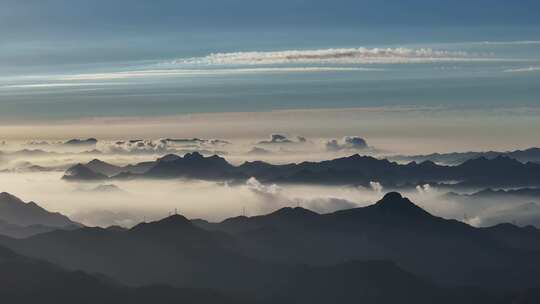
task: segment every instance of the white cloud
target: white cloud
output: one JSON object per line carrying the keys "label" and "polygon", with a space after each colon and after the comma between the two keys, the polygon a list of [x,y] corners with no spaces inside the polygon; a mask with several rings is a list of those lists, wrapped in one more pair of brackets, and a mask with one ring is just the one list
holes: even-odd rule
{"label": "white cloud", "polygon": [[378,182],[371,181],[370,184],[371,189],[375,192],[381,194],[382,194],[383,190],[383,186]]}
{"label": "white cloud", "polygon": [[479,44],[488,45],[531,45],[540,44],[540,41],[530,40],[524,40],[522,41],[484,41],[479,43]]}
{"label": "white cloud", "polygon": [[437,62],[456,61],[478,61],[493,60],[496,58],[474,56],[465,52],[453,51],[436,50],[429,48],[369,48],[361,47],[359,48],[336,48],[312,50],[289,50],[283,51],[249,52],[215,53],[202,57],[184,58],[173,61],[172,64],[190,64],[219,65],[259,65],[282,64],[292,64],[296,63],[307,64],[368,64],[379,63],[383,64],[398,63]]}
{"label": "white cloud", "polygon": [[426,194],[431,193],[432,189],[430,185],[428,184],[424,184],[426,185],[418,185],[416,186],[416,190],[421,194]]}
{"label": "white cloud", "polygon": [[540,66],[532,66],[523,68],[508,69],[503,72],[511,73],[515,73],[530,72],[539,72],[540,70]]}
{"label": "white cloud", "polygon": [[357,136],[347,136],[339,140],[333,139],[328,141],[326,144],[326,149],[329,151],[352,150],[363,150],[369,148],[369,147],[365,139]]}
{"label": "white cloud", "polygon": [[[57,76],[59,80],[68,81],[95,80],[114,80],[135,78],[168,77],[194,76],[201,75],[219,75],[240,74],[263,73],[299,73],[322,72],[372,71],[381,71],[384,69],[352,67],[277,67],[273,68],[245,68],[223,69],[167,69],[137,70],[120,72],[102,73],[80,74]],[[164,63],[159,66],[165,66]]]}
{"label": "white cloud", "polygon": [[252,177],[246,181],[246,185],[249,190],[256,194],[261,198],[263,198],[265,203],[273,207],[272,209],[288,206],[296,206],[304,208],[320,213],[327,213],[345,209],[355,208],[359,206],[359,205],[346,199],[331,196],[309,197],[310,198],[302,197],[296,197],[286,193],[284,189],[275,184],[265,185],[259,182],[256,178]]}

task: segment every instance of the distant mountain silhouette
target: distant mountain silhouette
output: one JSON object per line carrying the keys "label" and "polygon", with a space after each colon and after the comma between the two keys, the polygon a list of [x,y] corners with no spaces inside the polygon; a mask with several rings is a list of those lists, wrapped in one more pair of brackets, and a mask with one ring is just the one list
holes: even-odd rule
{"label": "distant mountain silhouette", "polygon": [[81,227],[81,225],[72,221],[67,217],[59,213],[52,213],[42,208],[33,202],[24,202],[18,198],[8,193],[2,192],[0,195],[0,234],[18,238],[31,236],[40,233],[61,229],[69,230]]}
{"label": "distant mountain silhouette", "polygon": [[113,165],[103,161],[95,159],[84,165],[88,168],[97,173],[108,176],[108,177],[116,175],[124,172],[128,173],[141,174],[145,172],[155,165],[157,162],[145,162],[139,163],[135,165],[119,166]]}
{"label": "distant mountain silhouette", "polygon": [[519,227],[515,225],[507,223],[502,224],[498,224],[494,226],[481,229],[489,234],[493,238],[503,243],[507,246],[518,249],[540,251],[540,230],[532,226]]}
{"label": "distant mountain silhouette", "polygon": [[93,181],[106,180],[108,177],[105,175],[94,171],[88,167],[82,164],[78,164],[66,170],[66,171],[62,178],[63,179],[69,181]]}
{"label": "distant mountain silhouette", "polygon": [[[86,228],[73,231],[57,231],[38,235],[18,241],[10,239],[4,239],[23,254],[44,259],[67,268],[102,273],[131,285],[166,283],[182,287],[220,288],[225,287],[239,288],[242,284],[237,281],[245,278],[230,278],[231,273],[243,271],[245,277],[252,277],[258,272],[264,273],[263,267],[258,263],[235,253],[227,248],[232,238],[220,232],[212,232],[197,228],[181,215],[175,215],[157,222],[140,224],[127,231],[114,229]],[[43,249],[42,253],[32,252],[37,248]]]}
{"label": "distant mountain silhouette", "polygon": [[[214,232],[206,232],[190,225],[189,221],[181,216],[175,215],[158,222],[142,224],[128,231],[88,228],[70,232],[53,232],[18,241],[3,239],[18,251],[25,252],[33,256],[42,256],[48,261],[54,260],[65,267],[103,273],[124,283],[137,284],[167,283],[179,286],[203,285],[227,294],[238,294],[251,299],[248,303],[330,303],[333,299],[337,303],[395,303],[407,298],[407,303],[492,303],[492,299],[499,299],[503,296],[499,293],[477,296],[478,291],[455,291],[451,289],[444,289],[401,269],[393,263],[386,261],[351,261],[329,266],[263,264],[226,251],[216,244],[223,238]],[[56,284],[63,284],[71,289],[62,295],[74,299],[82,293],[92,292],[90,299],[97,299],[119,296],[116,290],[98,289],[93,284],[102,284],[106,287],[112,287],[101,277],[91,277],[80,272],[66,274],[61,272],[52,277],[40,268],[21,269],[11,266],[19,277],[11,283],[9,292],[29,297],[35,293],[24,293],[19,290],[33,290],[44,293],[45,299],[50,296],[50,289],[57,290]],[[228,298],[210,290],[195,290],[191,289],[175,290],[174,295],[191,299],[197,294],[200,303],[206,303],[205,299],[217,299],[219,303],[227,303]],[[153,302],[149,296],[135,299],[135,303],[144,299],[153,303],[172,297],[168,287],[162,287],[161,292]],[[119,295],[125,297],[133,293],[138,296],[141,289],[134,290],[112,285],[126,292]],[[30,246],[36,246],[44,251],[39,253],[31,251]],[[80,285],[75,274],[87,279]],[[64,275],[70,279],[70,284],[63,281]],[[47,283],[36,286],[39,280],[43,280]],[[153,289],[141,288],[147,291]]]}
{"label": "distant mountain silhouette", "polygon": [[466,210],[472,214],[482,214],[481,221],[478,225],[485,226],[489,226],[504,222],[510,222],[521,225],[533,225],[540,228],[540,188],[525,188],[502,190],[495,190],[488,188],[483,190],[471,193],[463,193],[449,192],[441,196],[441,199],[460,205]]}
{"label": "distant mountain silhouette", "polygon": [[[190,178],[210,180],[244,180],[253,176],[263,182],[296,183],[351,185],[349,184],[369,186],[371,182],[376,181],[388,187],[414,186],[421,183],[431,183],[436,184],[452,182],[459,182],[453,187],[493,187],[536,186],[540,185],[540,164],[532,163],[523,163],[507,157],[501,156],[490,159],[482,157],[470,160],[456,166],[442,166],[429,161],[421,163],[412,162],[404,165],[386,160],[356,154],[352,156],[319,162],[304,162],[297,164],[274,165],[259,161],[255,162],[247,162],[239,166],[234,166],[228,163],[225,159],[218,156],[205,157],[195,151],[184,156],[169,155],[158,160],[154,163],[144,163],[149,169],[143,173],[122,169],[122,173],[117,174],[112,178]],[[103,179],[105,170],[98,172],[80,164],[69,169],[66,175],[66,179],[75,180],[82,180]]]}
{"label": "distant mountain silhouette", "polygon": [[72,221],[67,217],[59,213],[52,213],[42,208],[33,202],[24,203],[21,199],[3,191],[0,195],[0,220],[15,224],[24,226],[35,225],[41,225],[53,227],[63,227],[73,225],[79,225]]}
{"label": "distant mountain silhouette", "polygon": [[[258,294],[246,293],[233,293],[229,294],[209,289],[197,289],[175,288],[164,285],[152,285],[134,288],[128,287],[100,274],[90,274],[80,271],[69,271],[50,263],[22,256],[4,247],[0,247],[0,295],[6,303],[32,304],[37,303],[53,304],[90,303],[195,303],[199,304],[214,303],[259,303],[263,304],[278,303],[292,304],[297,303],[349,303],[388,304],[401,302],[426,304],[433,303],[466,303],[482,304],[506,298],[504,294],[487,295],[479,292],[445,290],[400,269],[393,263],[384,261],[348,262],[333,266],[316,267],[304,266],[297,266],[288,271],[286,277],[278,271],[273,273],[276,279],[266,287],[270,290]],[[528,299],[538,299],[538,296],[527,294]],[[517,295],[522,299],[526,292]],[[259,277],[253,277],[249,280],[259,280]]]}
{"label": "distant mountain silhouette", "polygon": [[489,214],[482,219],[482,225],[485,226],[493,225],[498,223],[507,222],[511,222],[516,225],[523,225],[540,227],[540,203],[536,202],[526,202],[528,203],[516,204],[514,206],[502,209],[502,208]]}
{"label": "distant mountain silhouette", "polygon": [[0,296],[4,303],[34,304],[39,303],[50,304],[97,303],[202,303],[244,303],[242,299],[226,296],[218,292],[210,290],[180,289],[158,285],[133,288],[121,285],[101,275],[92,275],[79,271],[68,271],[49,263],[21,256],[8,249],[0,247],[0,290]]}
{"label": "distant mountain silhouette", "polygon": [[[408,270],[433,279],[442,284],[463,285],[514,285],[521,286],[531,284],[534,273],[538,272],[540,265],[532,256],[540,257],[536,254],[525,254],[507,239],[502,237],[495,237],[499,231],[475,228],[454,220],[447,220],[433,216],[396,193],[390,193],[377,203],[367,207],[345,210],[329,214],[316,215],[308,211],[293,214],[305,214],[294,220],[289,220],[291,212],[277,212],[284,215],[277,217],[273,214],[249,218],[243,217],[228,220],[215,224],[200,221],[194,222],[207,230],[224,231],[240,238],[243,254],[272,262],[324,264],[331,262],[356,259],[389,259]],[[486,273],[499,273],[500,276],[492,277]],[[521,231],[519,235],[528,235],[527,231]]]}
{"label": "distant mountain silhouette", "polygon": [[146,177],[161,178],[182,177],[202,179],[209,179],[213,180],[218,179],[231,179],[244,177],[244,175],[238,172],[237,168],[230,164],[223,158],[216,155],[208,157],[205,157],[201,154],[197,152],[193,152],[177,158],[171,158],[171,156],[159,160],[156,165],[149,170],[143,175]]}
{"label": "distant mountain silhouette", "polygon": [[118,193],[125,192],[117,186],[113,184],[104,184],[94,187],[91,191],[95,192],[104,193]]}
{"label": "distant mountain silhouette", "polygon": [[90,138],[86,139],[73,139],[69,140],[64,143],[65,145],[78,146],[94,146],[97,144],[98,140],[94,138]]}
{"label": "distant mountain silhouette", "polygon": [[94,159],[86,164],[85,166],[93,171],[104,175],[109,176],[115,175],[121,172],[122,172],[122,168],[118,166],[113,165],[97,159]]}
{"label": "distant mountain silhouette", "polygon": [[474,199],[504,199],[510,201],[514,199],[519,197],[526,198],[540,198],[540,188],[526,188],[503,190],[496,190],[489,188],[470,194],[464,194],[452,192],[447,193],[446,196],[451,198]]}
{"label": "distant mountain silhouette", "polygon": [[[187,288],[210,288],[229,292],[255,294],[265,300],[287,297],[294,303],[308,303],[316,298],[328,300],[330,296],[346,295],[350,299],[358,290],[359,299],[368,299],[367,303],[396,303],[395,295],[415,299],[414,303],[444,303],[437,298],[443,293],[450,299],[457,295],[447,288],[442,291],[429,281],[450,287],[471,285],[503,290],[533,288],[540,285],[536,278],[540,268],[540,252],[536,250],[540,242],[528,228],[519,228],[511,233],[497,228],[479,229],[454,220],[447,220],[433,216],[398,193],[389,193],[381,200],[371,206],[340,211],[328,214],[319,214],[300,208],[285,208],[264,216],[231,218],[220,223],[211,223],[199,220],[191,221],[180,215],[174,215],[159,221],[140,224],[127,231],[118,229],[85,228],[72,231],[54,231],[18,240],[1,237],[0,244],[22,254],[41,259],[72,269],[104,274],[129,285],[164,283]],[[352,261],[390,260],[396,262],[397,267],[384,265]],[[328,293],[321,289],[311,294],[306,294],[310,283],[320,286],[326,282]],[[426,290],[404,295],[402,287],[410,283],[416,286],[406,290]],[[413,273],[420,276],[417,280],[405,273]],[[349,280],[365,283],[351,285]],[[374,274],[381,275],[380,280],[374,280]],[[519,246],[519,242],[524,240],[530,243]],[[294,293],[294,286],[298,286],[298,295]]]}
{"label": "distant mountain silhouette", "polygon": [[[42,225],[38,225],[22,226],[6,222],[7,221],[0,220],[0,235],[3,235],[15,238],[24,238],[38,234],[52,231],[60,229],[57,227],[48,226]],[[78,229],[80,226],[66,226],[61,229]]]}
{"label": "distant mountain silhouette", "polygon": [[540,148],[531,148],[524,150],[518,150],[506,152],[489,151],[487,152],[463,152],[441,153],[436,153],[424,155],[402,156],[389,156],[390,159],[401,162],[407,162],[414,161],[419,162],[432,161],[438,163],[449,165],[457,165],[469,160],[481,157],[484,157],[488,159],[492,159],[501,156],[512,158],[524,163],[529,162],[533,162],[540,163]]}

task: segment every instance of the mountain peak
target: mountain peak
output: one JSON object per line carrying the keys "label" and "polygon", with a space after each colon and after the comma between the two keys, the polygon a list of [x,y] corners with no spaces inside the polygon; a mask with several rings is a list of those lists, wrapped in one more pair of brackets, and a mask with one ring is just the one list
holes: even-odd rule
{"label": "mountain peak", "polygon": [[384,195],[384,196],[379,202],[379,203],[389,201],[395,201],[404,199],[402,195],[398,192],[388,192],[388,193]]}
{"label": "mountain peak", "polygon": [[498,164],[515,165],[522,165],[522,163],[513,158],[503,155],[499,155],[495,157],[491,159],[490,159],[484,156],[482,156],[468,160],[461,165],[490,165],[494,163]]}
{"label": "mountain peak", "polygon": [[5,192],[1,192],[0,195],[0,200],[2,201],[17,202],[21,202],[22,204],[22,200],[15,196],[9,193]]}
{"label": "mountain peak", "polygon": [[173,233],[178,232],[178,230],[194,229],[196,228],[187,218],[183,216],[178,214],[174,214],[163,219],[156,221],[148,223],[142,223],[135,226],[130,231],[140,232],[141,231],[151,231]]}
{"label": "mountain peak", "polygon": [[184,155],[184,159],[189,160],[196,160],[203,159],[204,157],[202,154],[196,151],[194,152],[188,153]]}
{"label": "mountain peak", "polygon": [[80,163],[71,167],[67,170],[62,178],[66,180],[74,180],[78,179],[83,180],[96,180],[105,179],[108,177],[102,174],[98,173],[97,173],[88,167]]}
{"label": "mountain peak", "polygon": [[182,224],[182,225],[186,224],[187,225],[191,225],[191,223],[187,218],[182,215],[178,214],[174,214],[174,215],[169,216],[157,222],[157,223],[168,224],[172,224],[177,225]]}
{"label": "mountain peak", "polygon": [[96,158],[94,159],[87,163],[90,164],[104,164],[105,162]]}
{"label": "mountain peak", "polygon": [[312,211],[304,208],[298,207],[284,207],[270,214],[270,216],[289,216],[298,217],[309,216],[318,215],[318,213]]}
{"label": "mountain peak", "polygon": [[413,203],[407,198],[402,196],[399,192],[389,192],[379,201],[374,205],[377,209],[383,212],[388,213],[395,213],[396,215],[411,216],[424,215],[428,215],[429,213]]}
{"label": "mountain peak", "polygon": [[175,154],[168,154],[164,156],[157,159],[158,162],[166,162],[175,161],[181,158],[181,157]]}

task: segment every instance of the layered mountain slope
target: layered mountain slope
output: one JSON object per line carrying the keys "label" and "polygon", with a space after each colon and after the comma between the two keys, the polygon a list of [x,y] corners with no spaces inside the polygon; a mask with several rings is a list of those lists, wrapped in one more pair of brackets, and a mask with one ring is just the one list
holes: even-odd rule
{"label": "layered mountain slope", "polygon": [[382,159],[359,155],[318,162],[305,162],[297,164],[274,165],[259,161],[255,162],[247,162],[239,166],[233,166],[224,159],[216,155],[207,157],[195,152],[183,156],[169,155],[153,162],[141,163],[133,167],[148,168],[145,172],[138,172],[119,167],[111,169],[111,165],[105,165],[94,160],[91,165],[77,165],[67,170],[64,179],[85,181],[106,179],[108,175],[122,171],[111,178],[190,178],[208,180],[243,180],[254,177],[263,182],[356,185],[369,186],[370,182],[377,181],[388,187],[397,187],[429,183],[447,183],[463,187],[489,187],[540,186],[540,164],[532,163],[523,163],[507,157],[501,156],[492,159],[480,158],[469,160],[457,166],[442,166],[429,161],[421,163],[412,162],[404,165]]}

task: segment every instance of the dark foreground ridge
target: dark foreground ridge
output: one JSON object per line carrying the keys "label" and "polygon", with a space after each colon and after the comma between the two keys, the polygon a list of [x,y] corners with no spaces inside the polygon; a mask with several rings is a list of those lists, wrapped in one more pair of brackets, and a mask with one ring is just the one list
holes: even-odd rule
{"label": "dark foreground ridge", "polygon": [[34,303],[53,304],[92,303],[190,303],[246,303],[243,299],[227,296],[219,292],[210,290],[182,289],[161,285],[156,285],[133,288],[121,284],[101,275],[93,275],[78,271],[69,271],[49,263],[21,256],[8,249],[0,247],[0,294],[3,303],[36,304]]}
{"label": "dark foreground ridge", "polygon": [[128,230],[120,229],[83,228],[71,231],[61,230],[40,234],[24,239],[0,238],[0,245],[19,255],[51,263],[60,268],[100,274],[122,285],[133,286],[147,286],[165,284],[173,288],[214,290],[215,294],[230,298],[232,294],[253,303],[475,303],[533,303],[538,295],[534,288],[539,287],[540,259],[540,232],[532,227],[522,228],[508,224],[479,229],[456,221],[435,217],[398,193],[392,192],[373,205],[326,214],[320,214],[301,208],[284,208],[267,215],[231,218],[219,223],[211,223],[200,220],[191,221],[180,215],[174,215],[158,221],[140,224]]}

